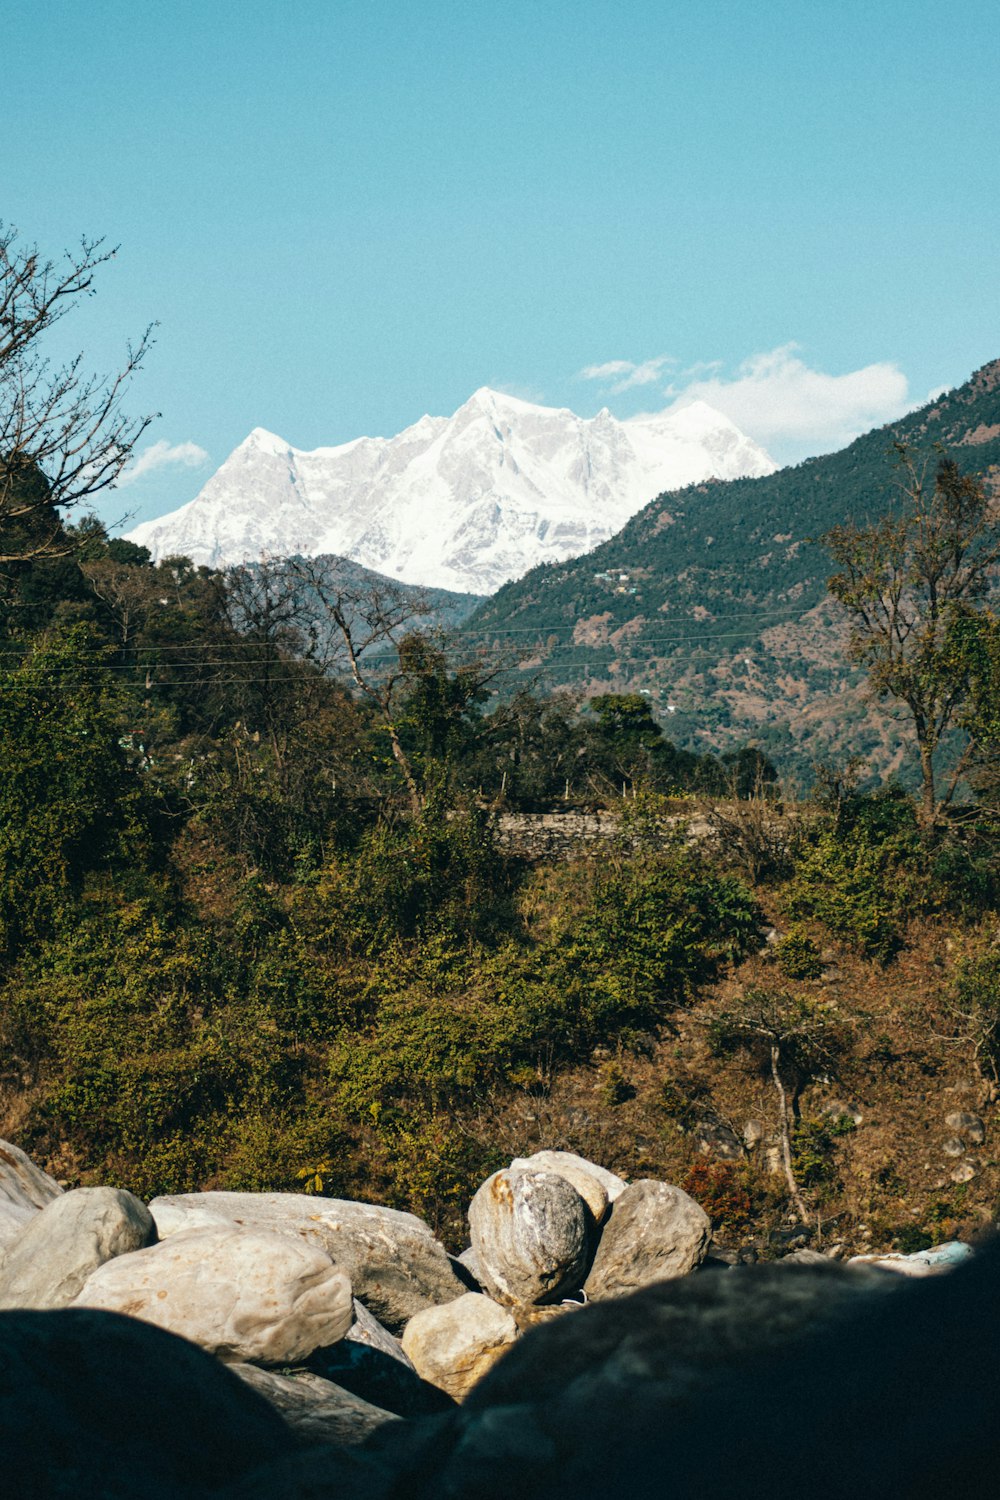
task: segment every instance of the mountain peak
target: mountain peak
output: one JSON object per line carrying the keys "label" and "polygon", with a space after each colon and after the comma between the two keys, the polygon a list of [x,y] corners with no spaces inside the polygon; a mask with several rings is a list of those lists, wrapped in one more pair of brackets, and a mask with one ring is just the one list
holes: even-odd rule
{"label": "mountain peak", "polygon": [[544,407],[483,385],[449,418],[424,417],[395,437],[353,441],[303,452],[264,428],[255,428],[196,497],[180,510],[134,529],[129,536],[158,556],[181,553],[198,563],[226,565],[262,556],[336,554],[405,582],[485,594],[543,562],[556,562],[580,555],[606,540],[659,492],[708,478],[769,473],[775,468],[767,454],[734,428],[720,432],[723,419],[701,404],[642,423],[620,423],[606,409],[593,419],[581,419],[566,409]]}
{"label": "mountain peak", "polygon": [[244,441],[240,446],[244,448],[250,446],[263,450],[283,453],[290,450],[290,445],[278,435],[262,427],[258,426],[253,428]]}

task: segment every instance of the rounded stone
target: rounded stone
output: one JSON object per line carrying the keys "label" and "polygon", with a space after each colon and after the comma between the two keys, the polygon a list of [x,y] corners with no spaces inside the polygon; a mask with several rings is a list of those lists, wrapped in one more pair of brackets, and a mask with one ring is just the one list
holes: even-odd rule
{"label": "rounded stone", "polygon": [[641,1180],[629,1186],[614,1204],[583,1289],[592,1302],[624,1295],[657,1281],[684,1276],[703,1261],[711,1238],[711,1224],[703,1209],[688,1195],[674,1185],[652,1180]]}
{"label": "rounded stone", "polygon": [[494,1173],[478,1190],[469,1207],[469,1218],[472,1246],[485,1292],[504,1306],[533,1305],[557,1300],[564,1292],[578,1288],[584,1277],[588,1250],[588,1222],[583,1199],[564,1177],[549,1172],[512,1168]]}
{"label": "rounded stone", "polygon": [[408,1324],[403,1336],[403,1348],[421,1377],[461,1401],[517,1338],[518,1330],[512,1314],[485,1295],[470,1292],[443,1306],[428,1309],[416,1315]]}
{"label": "rounded stone", "polygon": [[174,1234],[164,1242],[105,1263],[88,1278],[74,1304],[127,1314],[179,1334],[224,1359],[274,1364],[292,1363],[345,1337],[355,1315],[348,1276],[335,1268],[329,1256],[315,1246],[289,1236],[230,1227],[197,1229]]}
{"label": "rounded stone", "polygon": [[[615,1173],[572,1152],[556,1150],[542,1150],[526,1158],[516,1158],[511,1163],[511,1169],[525,1169],[548,1171],[562,1176],[574,1186],[588,1204],[598,1224],[606,1214],[607,1207],[617,1199],[626,1188],[627,1183]],[[599,1216],[595,1207],[601,1201],[589,1186],[589,1182],[596,1182],[604,1192],[604,1210]]]}
{"label": "rounded stone", "polygon": [[28,1221],[16,1239],[8,1245],[0,1276],[0,1309],[25,1308],[50,1309],[68,1306],[82,1289],[89,1276],[102,1265],[122,1255],[137,1251],[156,1242],[156,1227],[146,1206],[129,1192],[108,1187],[80,1188],[54,1198]]}

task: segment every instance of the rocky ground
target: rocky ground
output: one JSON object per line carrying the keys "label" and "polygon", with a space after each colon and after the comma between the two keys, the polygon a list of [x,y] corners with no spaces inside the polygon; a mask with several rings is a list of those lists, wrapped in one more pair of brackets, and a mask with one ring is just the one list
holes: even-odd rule
{"label": "rocky ground", "polygon": [[[804,1248],[769,1266],[731,1266],[713,1254],[710,1218],[688,1194],[666,1181],[624,1179],[572,1153],[545,1150],[491,1175],[469,1204],[469,1248],[453,1258],[416,1216],[377,1206],[297,1194],[198,1193],[142,1202],[125,1190],[101,1187],[64,1191],[16,1147],[0,1142],[0,1433],[7,1471],[21,1495],[164,1496],[390,1497],[728,1493],[751,1448],[770,1483],[740,1471],[740,1493],[792,1494],[783,1479],[844,1437],[830,1402],[876,1401],[852,1439],[869,1474],[896,1472],[890,1485],[857,1492],[927,1496],[969,1479],[994,1458],[999,1380],[974,1351],[998,1326],[996,1258],[958,1243],[911,1255],[844,1263]],[[879,1402],[922,1461],[920,1473],[886,1446]],[[934,1422],[918,1420],[928,1367],[935,1372]],[[809,1494],[844,1493],[811,1478]],[[779,1440],[787,1446],[776,1477],[773,1446]]]}

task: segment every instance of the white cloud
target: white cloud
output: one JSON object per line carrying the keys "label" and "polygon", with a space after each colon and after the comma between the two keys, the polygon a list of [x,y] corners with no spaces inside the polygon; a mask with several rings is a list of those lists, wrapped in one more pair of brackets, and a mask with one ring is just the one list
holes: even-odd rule
{"label": "white cloud", "polygon": [[145,448],[124,470],[115,484],[119,489],[130,485],[154,471],[167,466],[178,465],[188,468],[196,468],[208,461],[209,453],[194,442],[184,442],[172,445],[165,440],[159,440]]}
{"label": "white cloud", "polygon": [[768,352],[756,354],[744,361],[730,379],[717,372],[703,377],[693,369],[696,378],[670,385],[664,394],[674,397],[675,409],[701,399],[721,411],[747,434],[770,449],[779,461],[788,462],[844,446],[865,431],[898,418],[912,407],[907,378],[894,362],[882,361],[842,375],[831,375],[809,367],[797,354],[797,345],[790,343]]}
{"label": "white cloud", "polygon": [[676,364],[676,360],[669,356],[659,356],[640,363],[624,360],[614,360],[587,366],[579,372],[578,378],[600,381],[613,393],[620,393],[636,387],[652,384],[659,380],[667,368]]}

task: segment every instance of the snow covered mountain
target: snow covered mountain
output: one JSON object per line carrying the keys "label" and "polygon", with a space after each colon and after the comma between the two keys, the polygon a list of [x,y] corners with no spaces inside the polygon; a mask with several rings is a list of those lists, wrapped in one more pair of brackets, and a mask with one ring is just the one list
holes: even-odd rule
{"label": "snow covered mountain", "polygon": [[127,536],[150,549],[155,558],[182,553],[198,563],[223,566],[264,556],[338,554],[402,581],[468,592],[488,593],[540,563],[561,561],[586,552],[618,531],[630,517],[661,492],[705,479],[766,475],[777,468],[767,453],[720,413],[703,402],[660,414],[618,421],[606,409],[590,420],[481,388],[450,418],[425,416],[394,438],[360,438],[338,446],[301,451],[259,427],[232,453],[195,499],[165,517],[138,525]]}

